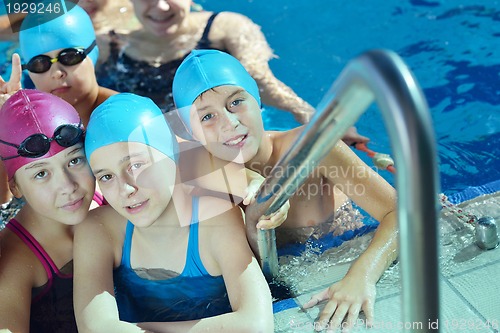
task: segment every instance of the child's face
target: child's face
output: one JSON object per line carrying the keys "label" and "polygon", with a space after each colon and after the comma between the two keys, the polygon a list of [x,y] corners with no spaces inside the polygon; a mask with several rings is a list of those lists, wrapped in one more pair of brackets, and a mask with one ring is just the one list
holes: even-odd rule
{"label": "child's face", "polygon": [[245,163],[252,159],[258,152],[264,130],[262,121],[260,108],[256,100],[242,88],[235,86],[220,86],[205,92],[196,99],[190,114],[193,136],[204,145],[209,152],[220,159]]}
{"label": "child's face", "polygon": [[189,14],[191,2],[191,0],[132,0],[136,16],[145,28],[155,35],[160,36],[168,35],[176,33],[181,25],[185,17]]}
{"label": "child's face", "polygon": [[[98,89],[98,85],[96,80],[93,62],[88,56],[81,63],[71,66],[67,66],[63,65],[58,61],[52,64],[49,70],[43,73],[36,73],[28,72],[33,82],[38,90],[56,95],[74,106],[94,91]],[[52,58],[56,58],[63,49],[59,49],[44,54]]]}
{"label": "child's face", "polygon": [[92,153],[90,161],[91,167],[103,194],[110,205],[120,214],[139,227],[147,227],[156,221],[164,211],[170,201],[176,176],[176,163],[159,151],[144,144],[133,142],[119,142],[99,148]]}
{"label": "child's face", "polygon": [[44,159],[40,159],[25,165],[16,171],[13,183],[13,193],[17,196],[24,196],[25,201],[42,216],[69,225],[74,225],[82,221],[86,216],[92,200],[95,188],[95,180],[86,160],[82,144],[78,144],[64,150],[53,156]]}

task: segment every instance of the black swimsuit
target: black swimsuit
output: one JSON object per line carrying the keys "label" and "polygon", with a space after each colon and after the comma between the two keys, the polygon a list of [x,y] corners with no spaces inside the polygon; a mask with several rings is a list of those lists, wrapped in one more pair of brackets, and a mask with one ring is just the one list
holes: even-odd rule
{"label": "black swimsuit", "polygon": [[[110,42],[110,57],[97,69],[96,74],[99,85],[121,92],[131,92],[143,96],[151,98],[165,113],[175,108],[172,95],[172,85],[175,72],[187,55],[187,54],[181,58],[162,64],[158,67],[152,66],[146,61],[132,59],[123,52],[117,42]],[[213,13],[208,20],[202,36],[194,49],[205,49],[210,48],[211,43],[208,37],[213,21],[219,13]]]}

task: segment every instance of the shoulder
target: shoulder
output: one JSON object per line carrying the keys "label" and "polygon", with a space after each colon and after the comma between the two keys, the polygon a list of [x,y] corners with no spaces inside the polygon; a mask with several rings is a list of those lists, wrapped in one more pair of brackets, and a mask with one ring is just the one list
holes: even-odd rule
{"label": "shoulder", "polygon": [[254,22],[248,17],[242,14],[234,12],[225,11],[217,14],[216,22],[217,20],[219,24],[220,23],[237,23],[235,22],[246,24],[254,24]]}
{"label": "shoulder", "polygon": [[91,210],[84,221],[77,225],[75,229],[75,241],[84,238],[89,238],[93,240],[112,237],[113,238],[117,235],[119,235],[124,232],[127,220],[119,214],[109,205],[104,205]]}
{"label": "shoulder", "polygon": [[232,12],[219,12],[213,23],[212,30],[215,33],[219,33],[228,36],[232,36],[242,32],[246,32],[251,34],[256,31],[260,31],[260,27],[256,24],[248,17],[244,15],[238,13]]}
{"label": "shoulder", "polygon": [[127,222],[127,220],[120,215],[110,206],[106,205],[94,209],[90,211],[86,219],[76,226],[74,238],[74,260],[80,262],[84,266],[100,267],[99,265],[108,260],[118,263],[121,257],[121,249],[123,245]]}
{"label": "shoulder", "polygon": [[116,91],[105,87],[99,86],[97,101],[97,106],[104,102],[106,99],[113,95],[118,94],[118,92]]}
{"label": "shoulder", "polygon": [[242,212],[239,206],[233,204],[233,203],[226,200],[210,196],[203,196],[199,198],[198,217],[203,226],[208,226],[215,227],[219,226],[228,227],[238,227],[243,225],[243,221]]}
{"label": "shoulder", "polygon": [[[239,206],[233,206],[225,200],[207,196],[200,198],[199,211],[199,238],[200,254],[203,262],[208,271],[213,275],[220,275],[223,270],[222,268],[225,264],[230,266],[246,258],[251,258],[252,254],[246,236],[242,212]],[[217,207],[215,216],[213,207]],[[225,210],[221,209],[223,207],[227,208]]]}
{"label": "shoulder", "polygon": [[33,287],[36,281],[41,279],[36,277],[38,276],[46,278],[45,270],[39,260],[23,241],[8,229],[4,229],[0,234],[0,273],[0,291],[8,285],[29,290]]}
{"label": "shoulder", "polygon": [[272,142],[273,147],[273,151],[281,156],[287,151],[292,144],[294,144],[297,139],[303,131],[304,126],[300,126],[291,130],[283,131],[266,131],[266,134],[268,134]]}
{"label": "shoulder", "polygon": [[3,327],[8,327],[13,331],[28,331],[32,288],[39,283],[46,281],[47,276],[42,265],[33,253],[23,244],[13,245],[0,236],[0,321]]}

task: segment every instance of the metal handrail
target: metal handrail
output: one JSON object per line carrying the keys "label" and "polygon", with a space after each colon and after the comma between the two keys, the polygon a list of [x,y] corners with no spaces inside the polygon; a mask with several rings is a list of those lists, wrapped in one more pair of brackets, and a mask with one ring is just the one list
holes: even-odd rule
{"label": "metal handrail", "polygon": [[[437,170],[435,141],[429,111],[423,94],[412,74],[399,56],[393,52],[385,50],[374,50],[365,53],[348,63],[317,108],[315,115],[305,127],[296,142],[276,165],[259,190],[254,204],[247,207],[246,216],[250,244],[260,258],[262,267],[266,276],[275,277],[278,271],[278,262],[274,231],[257,230],[254,224],[247,221],[256,221],[256,217],[274,212],[300,187],[313,169],[326,155],[349,127],[353,124],[375,99],[381,111],[388,132],[397,167],[396,186],[398,193],[399,254],[402,278],[403,320],[416,328],[421,324],[423,328],[414,331],[439,331],[428,327],[429,322],[435,322],[439,316],[438,231],[438,195],[439,183]],[[290,166],[295,172],[279,178],[278,172]]]}

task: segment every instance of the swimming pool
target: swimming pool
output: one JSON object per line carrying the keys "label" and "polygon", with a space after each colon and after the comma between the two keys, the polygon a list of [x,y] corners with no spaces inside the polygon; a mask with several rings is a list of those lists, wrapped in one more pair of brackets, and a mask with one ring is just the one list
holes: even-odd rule
{"label": "swimming pool", "polygon": [[[279,58],[270,62],[276,76],[293,88],[299,95],[314,105],[318,103],[347,62],[366,50],[376,48],[386,48],[397,52],[411,68],[424,91],[432,113],[439,151],[442,190],[457,202],[485,193],[500,191],[500,150],[500,89],[498,84],[500,71],[500,29],[497,24],[500,19],[499,1],[489,0],[406,0],[337,1],[313,0],[308,1],[286,0],[263,1],[259,0],[231,1],[227,0],[204,0],[199,2],[207,10],[231,10],[245,14],[259,24]],[[390,147],[379,110],[373,105],[357,123],[358,130],[371,138],[370,149],[390,153]],[[271,129],[287,129],[297,125],[290,115],[268,108],[264,113],[266,128]],[[394,306],[393,294],[382,290],[382,299],[376,303]],[[317,286],[323,285],[328,277],[330,283],[333,276],[310,271],[306,274],[315,274]],[[2,55],[13,52],[12,45],[1,43],[0,50]],[[489,253],[487,258],[498,263],[498,250]],[[461,265],[463,270],[475,270],[479,266],[475,265]],[[336,254],[337,264],[344,264],[343,257]],[[350,253],[345,256],[347,262],[358,253]],[[358,250],[367,245],[360,237]],[[392,183],[392,174],[381,172]],[[452,278],[461,283],[460,276],[456,273]],[[446,285],[455,291],[453,280]],[[394,284],[391,276],[383,283]],[[303,270],[305,266],[303,261],[297,264]],[[0,59],[0,67],[6,63]]]}

